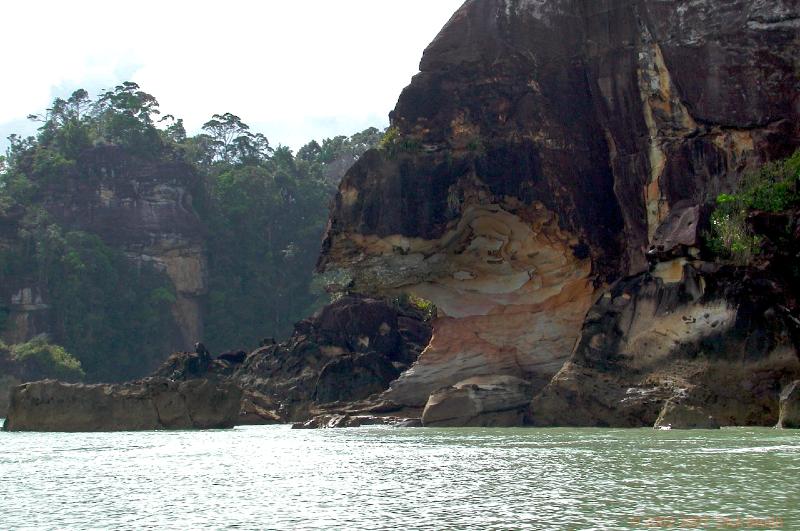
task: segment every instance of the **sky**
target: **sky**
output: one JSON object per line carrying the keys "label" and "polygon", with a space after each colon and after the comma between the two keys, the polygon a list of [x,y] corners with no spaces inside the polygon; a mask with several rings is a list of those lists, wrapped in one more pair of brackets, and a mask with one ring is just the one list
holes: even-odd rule
{"label": "sky", "polygon": [[67,98],[76,88],[85,88],[93,96],[124,81],[133,81],[158,99],[162,111],[184,119],[188,132],[196,134],[213,113],[235,113],[256,132],[263,132],[274,146],[285,144],[296,150],[310,140],[357,132],[371,126],[384,127],[401,91],[417,71],[422,52],[464,0],[169,0],[128,2],[83,0],[27,0],[4,3],[0,39],[2,77],[0,83],[0,154],[6,150],[8,134],[33,134],[36,128],[25,116],[44,111],[55,97]]}

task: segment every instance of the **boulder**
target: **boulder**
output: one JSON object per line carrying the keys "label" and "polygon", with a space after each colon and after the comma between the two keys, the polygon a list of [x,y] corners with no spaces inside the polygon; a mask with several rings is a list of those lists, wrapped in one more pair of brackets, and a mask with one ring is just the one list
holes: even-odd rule
{"label": "boulder", "polygon": [[157,430],[172,429],[216,429],[231,428],[237,423],[242,393],[233,382],[202,379],[181,382],[155,378],[132,383],[116,385],[100,384],[96,385],[70,384],[49,380],[20,385],[13,390],[8,415],[4,425],[4,431],[40,431],[73,432]]}
{"label": "boulder", "polygon": [[[352,295],[342,297],[296,325],[294,334],[285,342],[266,345],[249,354],[243,363],[235,367],[233,378],[241,388],[261,396],[259,404],[266,409],[274,411],[284,422],[303,422],[323,412],[318,406],[326,404],[325,412],[350,411],[348,404],[366,399],[387,389],[400,372],[415,361],[430,339],[431,327],[427,315],[404,303]],[[173,365],[167,364],[163,376],[171,373]],[[213,365],[209,370],[215,374],[219,373]]]}
{"label": "boulder", "polygon": [[780,415],[778,425],[779,428],[800,428],[800,380],[792,382],[789,386],[787,386],[781,394],[780,401]]}
{"label": "boulder", "polygon": [[453,386],[441,389],[431,394],[422,415],[422,424],[427,427],[462,427],[471,426],[494,427],[518,426],[523,423],[524,411],[531,398],[531,383],[512,376],[487,376],[468,379]]}
{"label": "boulder", "polygon": [[314,399],[320,404],[361,400],[386,389],[391,381],[398,376],[399,372],[388,359],[375,352],[364,354],[357,354],[340,357],[333,360],[324,366],[317,381]]}
{"label": "boulder", "polygon": [[706,411],[703,407],[690,405],[674,400],[668,400],[665,404],[659,416],[654,425],[655,429],[719,429],[720,425],[718,421]]}
{"label": "boulder", "polygon": [[650,259],[666,260],[672,257],[684,255],[690,249],[700,247],[701,209],[699,205],[677,204],[666,218],[655,231],[651,245],[647,254]]}

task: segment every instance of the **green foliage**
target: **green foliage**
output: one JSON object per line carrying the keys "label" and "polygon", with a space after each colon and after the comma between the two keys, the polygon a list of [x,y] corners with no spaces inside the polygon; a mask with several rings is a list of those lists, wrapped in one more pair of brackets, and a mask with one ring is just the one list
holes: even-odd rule
{"label": "green foliage", "polygon": [[708,247],[717,255],[731,260],[738,265],[747,265],[761,252],[762,238],[754,234],[747,221],[748,215],[754,211],[781,212],[800,202],[800,191],[798,187],[800,180],[800,150],[788,159],[764,165],[759,171],[746,175],[735,194],[722,194],[717,197],[717,205],[711,217],[711,231],[707,238]]}
{"label": "green foliage", "polygon": [[390,126],[386,131],[383,136],[380,140],[378,144],[378,149],[389,151],[393,150],[396,145],[399,141],[400,137],[400,133],[399,129],[395,126]]}
{"label": "green foliage", "polygon": [[279,336],[287,334],[317,297],[310,289],[311,277],[327,215],[328,191],[323,183],[297,174],[293,164],[277,161],[265,166],[242,166],[227,168],[210,182],[209,210],[205,215],[209,229],[209,279],[210,289],[207,314],[206,343],[216,349],[243,346],[242,342],[253,344],[262,336]]}
{"label": "green foliage", "polygon": [[207,132],[209,139],[208,146],[214,151],[213,160],[219,162],[226,163],[257,164],[266,160],[272,150],[266,137],[262,133],[254,134],[249,131],[249,126],[242,121],[239,117],[230,113],[216,114],[207,122],[203,126],[203,130]]}
{"label": "green foliage", "polygon": [[138,268],[120,252],[109,247],[97,236],[73,230],[62,235],[57,229],[52,229],[38,240],[36,262],[48,288],[56,319],[56,332],[63,342],[82,362],[87,372],[95,379],[116,381],[139,372],[141,367],[152,368],[163,356],[168,344],[165,340],[170,334],[172,321],[169,306],[176,300],[166,276],[146,266]]}
{"label": "green foliage", "polygon": [[387,152],[391,158],[402,152],[409,153],[415,153],[419,152],[422,146],[419,140],[413,137],[402,135],[397,127],[393,126],[388,129],[379,142],[378,148]]}
{"label": "green foliage", "polygon": [[26,372],[31,374],[68,381],[78,381],[83,379],[85,375],[80,362],[61,346],[49,343],[46,336],[40,335],[23,344],[12,345],[9,349],[11,359],[24,365]]}
{"label": "green foliage", "polygon": [[747,223],[748,210],[742,207],[741,202],[723,193],[718,199],[717,207],[711,217],[711,235],[708,239],[709,248],[717,255],[731,260],[738,265],[748,265],[760,251],[761,245],[761,238],[754,234]]}

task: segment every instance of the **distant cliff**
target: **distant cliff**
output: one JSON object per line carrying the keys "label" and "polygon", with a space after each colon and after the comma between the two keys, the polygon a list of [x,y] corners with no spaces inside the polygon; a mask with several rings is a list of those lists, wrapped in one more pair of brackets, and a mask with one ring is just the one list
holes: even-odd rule
{"label": "distant cliff", "polygon": [[[88,381],[122,381],[151,373],[171,351],[186,350],[200,340],[216,350],[256,346],[261,338],[288,336],[294,323],[325,302],[325,294],[312,285],[312,275],[332,193],[345,168],[382,137],[377,128],[305,145],[296,154],[286,147],[271,148],[265,136],[254,133],[233,114],[215,115],[197,136],[187,136],[181,121],[170,116],[160,117],[156,99],[128,81],[94,98],[79,89],[67,99],[57,98],[44,115],[31,117],[41,124],[36,137],[12,137],[7,157],[0,158],[0,338],[13,348],[36,338],[63,346],[80,361]],[[57,377],[43,370],[39,377]]]}

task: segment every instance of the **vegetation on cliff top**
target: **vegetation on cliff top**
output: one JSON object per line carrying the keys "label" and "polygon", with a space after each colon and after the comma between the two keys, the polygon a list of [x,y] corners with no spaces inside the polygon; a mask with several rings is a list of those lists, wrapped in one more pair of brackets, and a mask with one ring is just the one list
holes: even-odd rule
{"label": "vegetation on cliff top", "polygon": [[[119,380],[139,376],[167,354],[169,340],[176,328],[170,308],[176,297],[165,274],[145,264],[134,263],[118,248],[47,213],[48,197],[69,195],[70,183],[115,177],[93,174],[85,162],[86,154],[104,146],[117,146],[136,164],[168,162],[188,165],[190,170],[180,183],[192,192],[195,210],[206,231],[209,291],[204,309],[206,328],[203,340],[213,351],[255,345],[261,337],[287,335],[293,324],[325,301],[321,293],[311,288],[312,274],[327,216],[328,204],[337,184],[328,171],[340,162],[350,163],[379,141],[383,133],[373,127],[350,137],[342,136],[306,144],[296,155],[286,146],[272,147],[266,137],[253,131],[233,113],[215,114],[198,135],[188,136],[182,121],[170,115],[161,115],[157,99],[128,81],[92,99],[85,90],[77,90],[67,99],[57,98],[45,114],[29,116],[41,124],[36,138],[10,137],[11,147],[0,161],[0,218],[15,218],[16,234],[0,248],[0,285],[39,285],[50,306],[53,340],[75,354],[90,380]],[[0,334],[8,322],[8,308],[0,300]]]}

